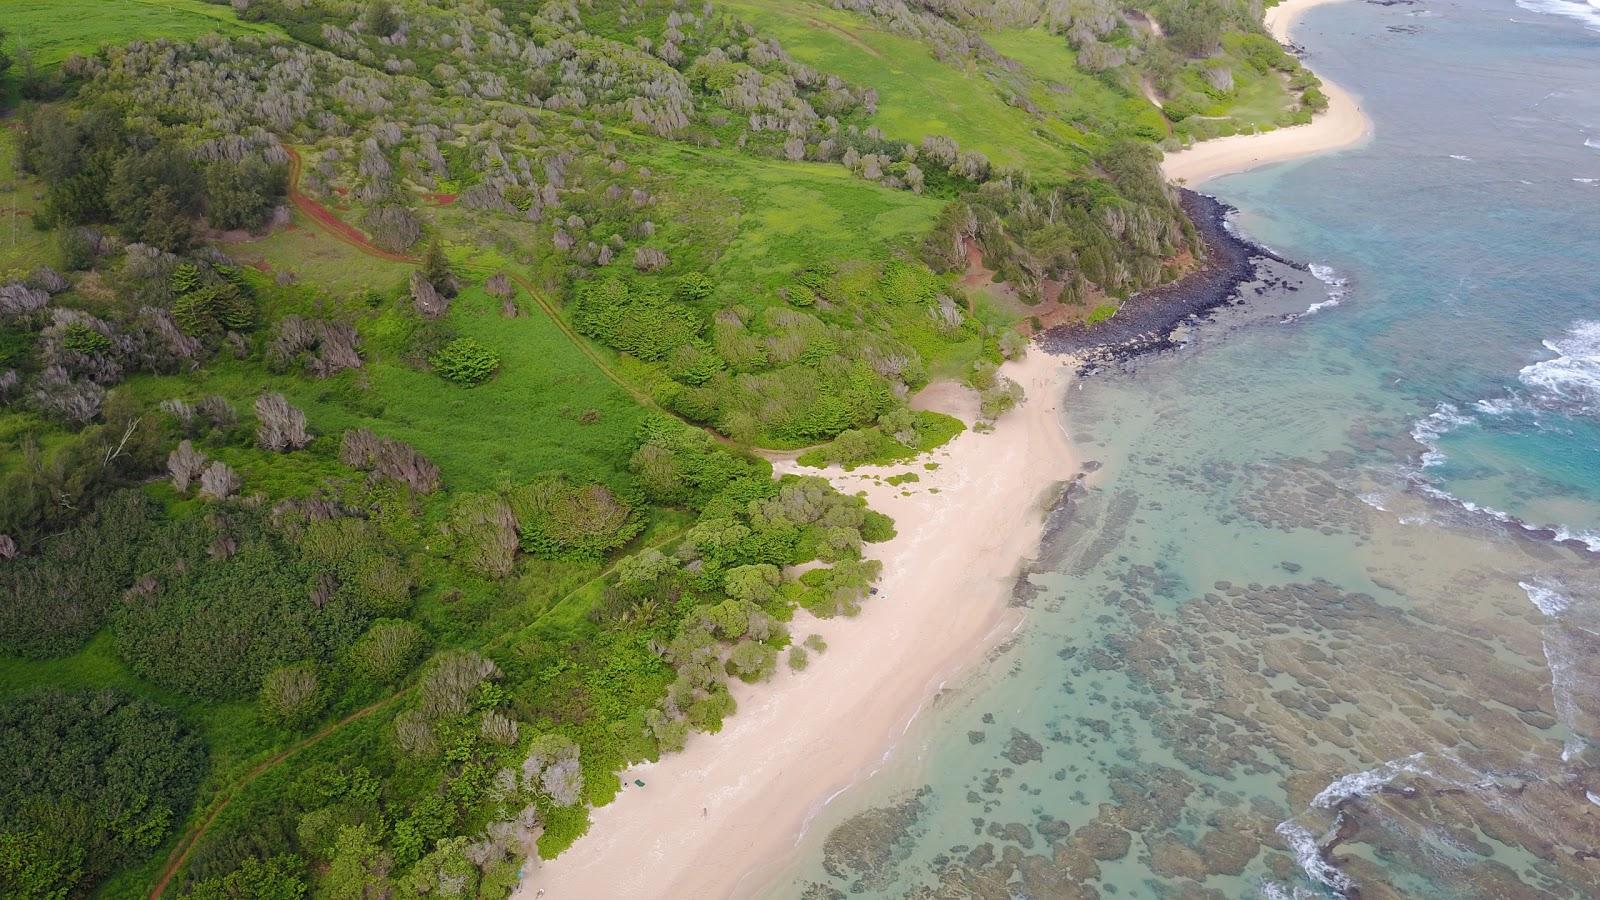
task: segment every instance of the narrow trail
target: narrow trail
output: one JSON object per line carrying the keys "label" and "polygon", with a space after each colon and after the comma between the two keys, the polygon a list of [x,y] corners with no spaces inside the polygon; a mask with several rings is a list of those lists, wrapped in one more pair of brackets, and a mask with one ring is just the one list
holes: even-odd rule
{"label": "narrow trail", "polygon": [[179,841],[163,867],[160,878],[149,894],[151,900],[161,897],[175,875],[187,861],[193,850],[208,832],[218,818],[244,790],[257,780],[283,763],[306,749],[317,744],[345,726],[371,715],[396,701],[407,692],[408,688],[360,709],[333,723],[251,768],[240,780],[213,802],[210,812]]}
{"label": "narrow trail", "polygon": [[[149,894],[150,900],[158,900],[187,861],[193,850],[208,833],[218,818],[245,789],[265,775],[298,754],[324,740],[345,727],[385,708],[418,689],[418,685],[409,685],[324,727],[312,735],[270,757],[253,767],[223,795],[213,802],[210,812],[183,836],[170,854],[158,881]],[[621,556],[599,573],[559,598],[551,608],[558,606],[610,575],[621,562]],[[689,528],[680,528],[640,550],[659,549],[681,538]],[[503,632],[483,645],[482,650],[486,652],[495,649],[519,633],[521,628]]]}
{"label": "narrow trail", "polygon": [[357,248],[366,254],[397,262],[419,262],[418,258],[379,247],[363,232],[341,219],[319,202],[301,192],[300,184],[304,162],[299,152],[291,146],[283,145],[289,157],[289,167],[287,193],[290,201],[300,212],[334,237]]}

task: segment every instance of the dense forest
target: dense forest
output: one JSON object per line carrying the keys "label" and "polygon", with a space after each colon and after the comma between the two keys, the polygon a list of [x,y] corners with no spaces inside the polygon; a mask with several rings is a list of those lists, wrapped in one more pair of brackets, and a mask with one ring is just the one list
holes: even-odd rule
{"label": "dense forest", "polygon": [[623,0],[149,0],[140,16],[109,16],[92,0],[55,0],[0,20],[0,28],[0,576],[0,894],[33,897],[168,895],[213,898],[505,896],[526,853],[560,854],[619,789],[622,768],[673,751],[735,713],[730,680],[758,682],[827,650],[806,623],[859,611],[878,572],[862,548],[894,535],[894,523],[817,477],[775,476],[761,450],[789,450],[814,465],[903,462],[950,439],[964,424],[908,403],[931,380],[963,380],[981,394],[982,428],[1016,404],[1021,391],[995,371],[1042,323],[1101,317],[1137,291],[1171,280],[1204,251],[1156,166],[1161,151],[1201,137],[1295,124],[1325,104],[1315,79],[1259,29],[1260,7],[1235,0],[729,0],[725,3]]}

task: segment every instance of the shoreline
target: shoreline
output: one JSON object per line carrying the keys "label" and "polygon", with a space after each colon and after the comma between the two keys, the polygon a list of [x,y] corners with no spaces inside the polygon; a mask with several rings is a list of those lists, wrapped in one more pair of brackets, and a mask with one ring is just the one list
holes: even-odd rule
{"label": "shoreline", "polygon": [[[1298,286],[1280,277],[1284,274],[1298,275],[1308,269],[1305,264],[1289,260],[1233,231],[1227,223],[1234,208],[1212,196],[1184,188],[1180,190],[1182,206],[1208,250],[1202,264],[1175,281],[1130,296],[1114,317],[1088,328],[1079,322],[1048,329],[1039,336],[1039,342],[1048,352],[1072,355],[1081,362],[1080,373],[1181,345],[1172,339],[1176,331],[1186,324],[1205,319],[1220,308],[1239,302],[1244,285],[1267,277],[1268,283],[1294,292]],[[1276,277],[1266,270],[1270,262],[1278,264]]]}
{"label": "shoreline", "polygon": [[[624,772],[625,790],[608,805],[592,811],[591,830],[557,859],[541,863],[532,857],[513,896],[519,900],[565,900],[750,896],[782,871],[816,813],[881,767],[922,712],[949,681],[968,672],[1022,620],[1010,603],[1016,579],[1039,549],[1053,493],[1080,471],[1060,420],[1060,406],[1077,365],[1031,345],[1025,358],[1001,369],[1025,388],[1026,398],[985,434],[969,430],[934,452],[896,466],[821,470],[841,492],[864,492],[871,507],[894,517],[898,536],[867,551],[885,565],[877,590],[856,617],[818,620],[801,611],[789,625],[796,641],[820,633],[829,645],[801,674],[783,665],[768,684],[731,686],[740,708],[716,735],[694,734],[683,751]],[[938,385],[929,393],[940,407],[969,421],[974,404],[966,388]],[[884,483],[883,476],[916,471],[919,481],[899,486]],[[780,461],[777,472],[819,473]]]}
{"label": "shoreline", "polygon": [[[1314,116],[1312,122],[1258,134],[1241,134],[1198,142],[1187,148],[1164,156],[1160,167],[1166,179],[1192,187],[1221,176],[1235,174],[1269,164],[1288,161],[1361,144],[1372,135],[1372,123],[1360,106],[1359,99],[1340,86],[1324,78],[1322,89],[1329,99],[1328,109]],[[1286,0],[1264,12],[1263,22],[1272,36],[1287,47],[1295,47],[1290,38],[1290,31],[1304,13],[1317,6],[1342,0]]]}
{"label": "shoreline", "polygon": [[[1024,386],[1026,399],[985,435],[968,430],[940,450],[892,467],[801,469],[791,460],[775,461],[775,473],[823,474],[843,493],[864,492],[870,506],[894,518],[898,536],[866,551],[885,565],[878,589],[855,618],[817,620],[800,610],[789,626],[796,642],[818,633],[829,645],[801,674],[783,665],[765,685],[731,684],[739,708],[716,735],[694,734],[683,751],[622,772],[624,790],[610,804],[592,811],[590,831],[554,861],[528,860],[514,900],[562,900],[756,896],[787,868],[815,818],[833,801],[880,770],[937,695],[1019,627],[1023,616],[1011,603],[1014,586],[1040,550],[1053,491],[1083,472],[1060,422],[1060,407],[1071,381],[1093,358],[1072,353],[1141,353],[1165,344],[1179,321],[1229,302],[1259,257],[1275,255],[1225,230],[1226,205],[1190,191],[1184,197],[1219,261],[1171,286],[1130,320],[1121,336],[1088,347],[1052,330],[1030,346],[1026,358],[1001,370]],[[1210,178],[1362,143],[1372,130],[1353,95],[1325,80],[1330,109],[1308,125],[1208,141],[1166,157],[1160,166],[1170,181],[1198,184]],[[945,383],[923,392],[920,405],[957,415],[970,425],[976,404],[969,390]],[[1288,0],[1266,12],[1264,23],[1283,44],[1300,14],[1329,0]],[[888,486],[882,477],[916,471],[919,482]]]}

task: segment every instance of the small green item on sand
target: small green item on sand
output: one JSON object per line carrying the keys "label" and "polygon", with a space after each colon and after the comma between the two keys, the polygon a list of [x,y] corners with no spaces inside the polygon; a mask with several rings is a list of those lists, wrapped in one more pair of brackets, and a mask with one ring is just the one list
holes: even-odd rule
{"label": "small green item on sand", "polygon": [[641,780],[635,779],[633,783],[639,787],[644,787],[646,783]]}

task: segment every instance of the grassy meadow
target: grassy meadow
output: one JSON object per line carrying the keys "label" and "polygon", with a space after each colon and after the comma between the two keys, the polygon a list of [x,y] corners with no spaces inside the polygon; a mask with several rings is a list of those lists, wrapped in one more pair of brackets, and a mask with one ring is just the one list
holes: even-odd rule
{"label": "grassy meadow", "polygon": [[121,44],[133,40],[165,38],[173,40],[190,40],[208,33],[231,35],[254,33],[282,33],[270,25],[241,22],[230,7],[197,0],[6,0],[4,24],[18,42],[32,53],[37,66],[53,67],[71,55],[91,53],[104,44]]}

